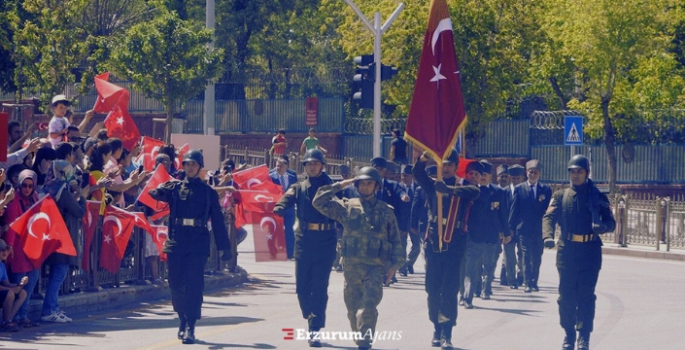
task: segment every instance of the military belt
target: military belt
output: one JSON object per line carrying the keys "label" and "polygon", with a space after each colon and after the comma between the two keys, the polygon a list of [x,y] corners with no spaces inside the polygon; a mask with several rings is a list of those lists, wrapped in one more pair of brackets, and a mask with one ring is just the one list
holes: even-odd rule
{"label": "military belt", "polygon": [[173,222],[172,220],[173,225],[179,226],[190,227],[200,227],[202,228],[207,226],[207,221],[203,222],[202,220],[189,218],[174,218]]}
{"label": "military belt", "polygon": [[570,235],[570,239],[572,242],[576,242],[583,243],[591,241],[594,237],[594,234],[588,234],[584,235],[578,234],[572,234]]}
{"label": "military belt", "polygon": [[332,223],[308,223],[307,228],[308,230],[313,231],[325,231],[332,230],[334,227]]}

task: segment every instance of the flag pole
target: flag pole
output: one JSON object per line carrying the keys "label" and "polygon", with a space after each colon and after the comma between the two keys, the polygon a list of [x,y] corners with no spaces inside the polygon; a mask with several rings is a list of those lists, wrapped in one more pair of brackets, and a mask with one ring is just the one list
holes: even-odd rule
{"label": "flag pole", "polygon": [[[443,232],[443,200],[442,202],[443,194],[436,191],[437,199],[437,209],[438,221],[437,225],[438,231],[438,236],[439,252],[442,252],[443,240],[444,233]],[[442,169],[443,165],[442,160],[436,161],[437,173],[437,181],[443,181]]]}

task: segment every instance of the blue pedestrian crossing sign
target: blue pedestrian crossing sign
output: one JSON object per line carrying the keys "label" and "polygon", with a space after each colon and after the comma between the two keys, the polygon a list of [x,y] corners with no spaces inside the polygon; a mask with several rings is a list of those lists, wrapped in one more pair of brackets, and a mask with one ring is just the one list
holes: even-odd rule
{"label": "blue pedestrian crossing sign", "polygon": [[564,145],[583,145],[583,120],[582,116],[565,116],[564,141]]}

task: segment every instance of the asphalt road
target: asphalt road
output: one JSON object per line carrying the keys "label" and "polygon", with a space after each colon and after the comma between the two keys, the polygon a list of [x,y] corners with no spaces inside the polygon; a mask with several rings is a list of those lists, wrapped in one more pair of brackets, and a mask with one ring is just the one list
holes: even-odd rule
{"label": "asphalt road", "polygon": [[[240,264],[251,274],[250,283],[206,296],[203,308],[203,319],[198,322],[196,333],[199,340],[196,345],[183,345],[175,338],[177,322],[168,300],[153,304],[133,305],[128,309],[88,315],[77,315],[72,324],[46,324],[12,334],[0,333],[0,349],[187,349],[192,348],[215,349],[303,349],[308,347],[304,340],[285,340],[284,328],[305,329],[306,321],[301,318],[295,294],[294,262],[255,263],[250,249],[252,243],[249,239],[241,245]],[[597,292],[597,305],[595,329],[591,339],[592,349],[614,350],[619,349],[683,349],[685,342],[684,322],[685,316],[685,263],[605,255]],[[554,263],[555,251],[545,251],[541,273],[540,292],[528,294],[499,286],[496,279],[492,300],[474,299],[474,310],[460,308],[458,323],[453,336],[453,343],[458,349],[481,350],[536,350],[560,349],[563,333],[558,324],[556,287],[558,279]],[[377,340],[373,349],[430,349],[432,326],[427,318],[426,295],[423,289],[423,263],[420,259],[415,274],[384,290],[384,298],[379,308],[378,331],[384,331],[388,339]],[[332,271],[330,287],[326,331],[349,332],[343,300],[343,275]],[[353,340],[324,340],[324,348],[356,349]]]}

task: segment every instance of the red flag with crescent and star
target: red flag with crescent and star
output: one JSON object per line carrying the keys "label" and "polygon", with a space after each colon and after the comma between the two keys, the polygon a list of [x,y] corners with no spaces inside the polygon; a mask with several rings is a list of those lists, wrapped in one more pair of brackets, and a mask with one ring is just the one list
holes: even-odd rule
{"label": "red flag with crescent and star", "polygon": [[252,212],[249,214],[251,223],[252,223],[255,253],[255,258],[256,262],[272,261],[279,260],[283,261],[287,260],[287,256],[285,238],[284,223],[283,218],[275,214],[271,213]]}
{"label": "red flag with crescent and star", "polygon": [[141,152],[139,157],[138,162],[143,164],[144,169],[149,172],[154,171],[155,167],[155,161],[158,154],[160,148],[164,145],[163,141],[152,138],[151,137],[143,136],[141,146]]}
{"label": "red flag with crescent and star", "polygon": [[165,167],[160,164],[151,177],[137,199],[137,201],[149,207],[156,213],[152,216],[153,220],[157,220],[165,216],[169,215],[170,211],[168,203],[155,200],[149,194],[150,190],[157,189],[160,185],[174,179],[167,172]]}
{"label": "red flag with crescent and star", "polygon": [[429,152],[434,159],[446,159],[455,144],[460,131],[466,124],[466,115],[460,83],[460,73],[454,45],[452,25],[446,0],[433,0],[431,6],[415,87],[406,126],[405,136],[417,146]]}
{"label": "red flag with crescent and star", "polygon": [[185,143],[181,148],[177,150],[177,157],[174,161],[176,170],[177,169],[182,169],[183,167],[183,158],[185,155],[190,149],[189,143]]}
{"label": "red flag with crescent and star", "polygon": [[101,252],[99,264],[100,266],[111,273],[116,274],[119,270],[121,262],[124,256],[125,250],[134,228],[135,224],[135,217],[136,216],[110,205],[106,207],[102,224],[102,233]]}
{"label": "red flag with crescent and star", "polygon": [[130,151],[134,148],[141,138],[140,132],[128,111],[119,107],[115,107],[108,115],[104,121],[104,126],[107,130],[107,135],[111,138],[115,137],[120,139],[123,143],[124,148]]}
{"label": "red flag with crescent and star", "polygon": [[128,109],[130,94],[128,90],[124,88],[109,82],[109,72],[104,73],[96,76],[94,78],[95,87],[98,93],[98,98],[94,105],[93,110],[97,113],[107,114],[116,107],[126,110]]}
{"label": "red flag with crescent and star", "polygon": [[88,200],[86,208],[86,214],[83,219],[84,244],[82,260],[82,269],[85,271],[90,271],[90,252],[96,229],[99,223],[99,214],[101,206],[101,201],[92,201]]}
{"label": "red flag with crescent and star", "polygon": [[167,261],[167,254],[163,252],[163,248],[166,241],[168,237],[168,227],[164,225],[150,225],[155,232],[153,236],[153,240],[159,252],[161,261]]}
{"label": "red flag with crescent and star", "polygon": [[283,194],[281,193],[271,193],[263,191],[239,190],[233,193],[234,198],[237,202],[235,209],[235,227],[240,228],[247,224],[254,223],[248,215],[253,212],[268,213],[272,213],[274,207]]}
{"label": "red flag with crescent and star", "polygon": [[233,173],[233,180],[235,185],[237,185],[237,188],[244,189],[253,189],[252,187],[263,183],[269,181],[271,181],[269,175],[269,168],[265,165],[261,165],[259,166],[250,168],[237,172]]}
{"label": "red flag with crescent and star", "polygon": [[72,256],[78,256],[71,237],[60,212],[53,198],[49,194],[38,201],[13,222],[10,226],[20,237],[24,252],[29,260],[33,263],[34,267],[39,268],[47,257],[54,252]]}

